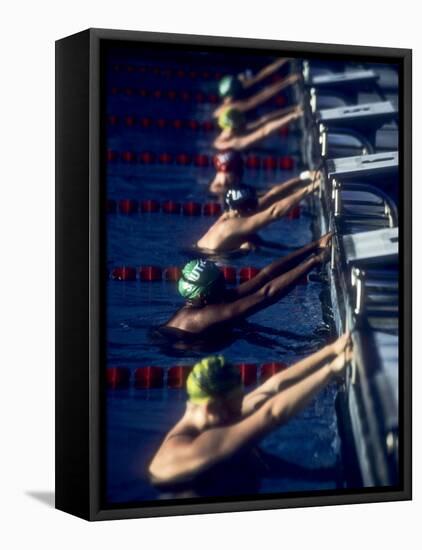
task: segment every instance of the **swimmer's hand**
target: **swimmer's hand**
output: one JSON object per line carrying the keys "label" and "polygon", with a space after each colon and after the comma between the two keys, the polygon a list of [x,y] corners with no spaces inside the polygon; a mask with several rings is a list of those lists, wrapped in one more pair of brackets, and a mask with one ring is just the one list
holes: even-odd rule
{"label": "swimmer's hand", "polygon": [[299,105],[297,105],[292,111],[291,115],[290,115],[293,119],[297,119],[302,117],[304,114],[303,108]]}
{"label": "swimmer's hand", "polygon": [[329,232],[328,232],[322,236],[320,238],[317,242],[318,247],[322,249],[323,248],[329,247],[331,245],[331,241],[333,234],[333,232],[331,231]]}
{"label": "swimmer's hand", "polygon": [[343,373],[350,362],[353,358],[353,350],[350,348],[346,348],[343,352],[334,359],[329,365],[330,369],[333,374],[338,375]]}
{"label": "swimmer's hand", "polygon": [[349,331],[346,331],[343,335],[338,338],[334,343],[333,341],[332,348],[333,354],[338,355],[340,354],[348,348],[352,347],[351,335]]}
{"label": "swimmer's hand", "polygon": [[295,73],[286,77],[285,81],[285,84],[293,84],[300,80],[300,75],[299,73]]}
{"label": "swimmer's hand", "polygon": [[327,262],[330,258],[331,254],[331,251],[329,247],[318,248],[318,252],[315,256],[318,263],[323,264]]}

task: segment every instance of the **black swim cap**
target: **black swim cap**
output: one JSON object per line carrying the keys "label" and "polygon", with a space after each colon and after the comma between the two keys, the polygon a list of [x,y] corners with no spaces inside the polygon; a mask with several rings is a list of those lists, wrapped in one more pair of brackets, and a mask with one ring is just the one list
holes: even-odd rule
{"label": "black swim cap", "polygon": [[227,191],[225,195],[225,204],[228,209],[241,211],[252,210],[257,207],[257,201],[256,192],[254,188],[246,185],[243,185],[237,188],[232,188]]}
{"label": "black swim cap", "polygon": [[219,172],[230,173],[234,173],[240,177],[243,175],[243,171],[244,165],[242,155],[238,152],[234,150],[226,150],[216,154],[213,159],[215,168]]}

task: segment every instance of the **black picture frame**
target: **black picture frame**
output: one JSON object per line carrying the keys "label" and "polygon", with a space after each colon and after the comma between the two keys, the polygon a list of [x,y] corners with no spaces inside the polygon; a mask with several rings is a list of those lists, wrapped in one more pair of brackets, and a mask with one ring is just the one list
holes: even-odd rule
{"label": "black picture frame", "polygon": [[[100,520],[238,511],[405,500],[412,499],[411,336],[411,167],[412,161],[411,50],[401,49],[173,34],[97,29],[89,29],[56,42],[56,508],[88,520]],[[400,395],[400,425],[402,429],[401,464],[401,483],[399,487],[373,487],[365,490],[291,496],[266,496],[261,498],[195,502],[172,502],[160,501],[154,504],[106,508],[102,502],[102,397],[104,390],[101,372],[104,351],[102,344],[104,334],[101,319],[104,309],[102,278],[104,267],[101,257],[103,228],[102,205],[105,200],[101,189],[103,159],[101,153],[104,134],[101,118],[101,50],[106,42],[133,42],[177,46],[254,50],[289,53],[296,56],[362,60],[398,64],[401,72],[400,137],[400,174],[403,190],[400,205],[401,316],[400,331],[400,357],[402,368]]]}

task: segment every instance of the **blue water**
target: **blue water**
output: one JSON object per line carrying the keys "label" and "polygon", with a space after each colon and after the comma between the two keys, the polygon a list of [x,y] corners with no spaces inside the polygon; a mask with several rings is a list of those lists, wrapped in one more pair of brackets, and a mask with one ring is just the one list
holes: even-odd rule
{"label": "blue water", "polygon": [[[122,503],[163,498],[146,480],[146,465],[165,434],[184,412],[185,395],[183,390],[110,390],[107,395],[107,499],[109,503]],[[334,405],[336,386],[331,384],[305,410],[287,425],[276,430],[261,443],[262,449],[286,461],[286,467],[276,475],[262,479],[260,493],[273,493],[338,488],[344,485]],[[165,322],[182,303],[174,283],[123,282],[107,280],[107,366],[136,368],[152,364],[166,368],[176,364],[193,364],[202,354],[198,351],[179,351],[165,349],[151,338],[151,328]],[[298,286],[280,302],[252,316],[237,334],[234,342],[224,349],[225,356],[231,361],[261,364],[273,361],[292,363],[321,347],[329,335],[323,319],[320,295],[324,288],[322,283],[309,282]],[[109,270],[118,265],[182,266],[190,257],[183,249],[193,244],[206,230],[215,218],[152,213],[131,215],[111,214],[107,216],[107,266]],[[208,201],[206,185],[215,172],[212,168],[127,164],[116,162],[108,165],[107,198],[194,200],[202,203]],[[120,150],[212,153],[211,143],[213,134],[180,130],[127,128],[122,124],[107,130],[107,148]],[[211,105],[154,100],[117,94],[108,96],[107,113],[122,116],[129,114],[146,115],[152,118],[191,118],[197,120],[210,119]],[[263,238],[286,245],[286,251],[302,246],[313,238],[311,209],[305,204],[298,220],[282,220],[261,232]],[[115,52],[110,59],[109,86],[138,85],[141,78],[144,86],[157,89],[164,85],[163,77],[118,71],[111,69],[120,56]],[[299,137],[294,131],[287,139],[274,136],[253,152],[298,155]],[[245,181],[259,187],[271,182],[281,182],[298,172],[246,171]],[[220,263],[234,266],[264,266],[283,253],[271,251],[259,251],[245,257]],[[230,73],[230,67],[208,57],[209,63],[218,70]],[[198,83],[184,79],[182,89],[202,88]],[[215,81],[203,82],[206,91],[215,91]],[[257,61],[244,59],[245,66],[253,66]],[[131,59],[130,63],[144,64],[140,57]],[[120,57],[120,64],[124,67],[127,61]]]}

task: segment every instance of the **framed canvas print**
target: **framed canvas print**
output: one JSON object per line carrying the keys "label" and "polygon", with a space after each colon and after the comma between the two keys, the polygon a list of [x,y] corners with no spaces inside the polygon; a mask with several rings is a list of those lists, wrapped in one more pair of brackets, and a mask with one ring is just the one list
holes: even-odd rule
{"label": "framed canvas print", "polygon": [[91,29],[56,42],[56,290],[56,505],[58,509],[93,520],[411,499],[411,50]]}

